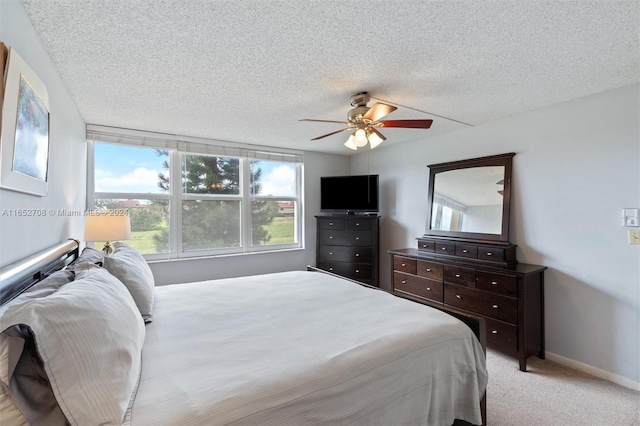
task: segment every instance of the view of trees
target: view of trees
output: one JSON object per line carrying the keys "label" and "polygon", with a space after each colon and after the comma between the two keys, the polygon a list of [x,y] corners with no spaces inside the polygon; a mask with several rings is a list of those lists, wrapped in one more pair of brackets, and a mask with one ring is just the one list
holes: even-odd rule
{"label": "view of trees", "polygon": [[[240,247],[242,243],[240,226],[241,220],[240,200],[207,198],[210,194],[226,195],[237,195],[241,194],[240,181],[240,159],[200,155],[183,155],[181,192],[190,195],[182,201],[182,250],[193,250]],[[160,199],[151,200],[97,199],[96,208],[117,209],[127,209],[130,217],[132,233],[132,244],[143,253],[160,253],[169,251],[169,201]],[[252,233],[252,245],[270,244],[272,237],[272,232],[276,233],[276,242],[293,243],[293,216],[281,214],[277,201],[267,201],[253,199],[251,203]],[[162,164],[163,171],[158,173],[158,187],[163,193],[167,193],[170,185],[168,151],[156,150],[157,155],[166,157]],[[260,194],[261,188],[262,170],[259,166],[260,161],[252,161],[250,171],[250,189],[252,194]]]}
{"label": "view of trees", "polygon": [[[126,241],[142,254],[160,254],[175,251],[170,257],[194,256],[200,254],[189,252],[222,249],[228,253],[262,250],[262,246],[294,245],[298,243],[299,233],[296,213],[299,201],[297,197],[299,173],[298,165],[285,161],[251,158],[232,158],[228,156],[203,155],[141,146],[94,142],[93,194],[94,208],[126,210],[131,220],[131,237]],[[173,239],[174,235],[178,237],[179,247]]]}
{"label": "view of trees", "polygon": [[[240,246],[240,201],[208,199],[204,198],[184,200],[182,206],[182,230],[183,250],[189,250],[234,247]],[[240,164],[239,159],[198,155],[184,155],[182,167],[182,192],[188,194],[240,194]],[[265,226],[270,224],[278,213],[277,203],[261,201],[253,201],[252,206],[252,240],[254,244],[267,244],[271,238]],[[251,189],[252,193],[260,193],[262,170],[258,167],[250,169]],[[168,248],[168,229],[165,228],[153,237],[158,251]],[[167,174],[160,172],[158,185],[163,191],[168,191],[169,183]],[[169,164],[166,159],[162,166],[168,171]],[[167,151],[158,151],[159,155],[168,155]]]}

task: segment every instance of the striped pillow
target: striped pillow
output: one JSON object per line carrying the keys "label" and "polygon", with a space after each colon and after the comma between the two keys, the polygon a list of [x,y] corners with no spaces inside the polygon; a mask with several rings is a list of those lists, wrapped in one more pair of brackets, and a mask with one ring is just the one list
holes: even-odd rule
{"label": "striped pillow", "polygon": [[[0,319],[3,328],[20,324],[28,328],[34,340],[56,399],[68,422],[73,425],[121,424],[134,395],[141,368],[141,354],[145,331],[143,321],[131,296],[123,284],[102,268],[96,267],[78,272],[75,281],[49,296],[14,304],[7,308]],[[29,413],[23,412],[30,424]]]}
{"label": "striped pillow", "polygon": [[127,288],[131,294],[143,318],[147,323],[152,321],[152,311],[154,300],[154,289],[155,283],[153,274],[149,266],[141,254],[133,248],[125,243],[121,242],[114,242],[115,252],[110,256],[104,257],[103,262],[104,268],[121,281]]}

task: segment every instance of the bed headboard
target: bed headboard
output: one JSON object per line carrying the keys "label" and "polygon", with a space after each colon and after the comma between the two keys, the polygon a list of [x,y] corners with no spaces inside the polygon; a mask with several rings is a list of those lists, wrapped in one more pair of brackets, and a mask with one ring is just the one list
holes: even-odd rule
{"label": "bed headboard", "polygon": [[11,300],[28,288],[37,282],[43,279],[55,271],[63,268],[74,260],[79,256],[79,241],[72,239],[65,241],[0,269],[0,306]]}

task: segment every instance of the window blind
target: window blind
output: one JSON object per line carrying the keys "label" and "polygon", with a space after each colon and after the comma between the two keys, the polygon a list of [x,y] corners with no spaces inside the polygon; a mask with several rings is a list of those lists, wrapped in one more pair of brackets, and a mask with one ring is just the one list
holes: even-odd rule
{"label": "window blind", "polygon": [[299,163],[303,163],[303,153],[300,151],[246,144],[167,134],[120,128],[88,124],[86,134],[88,140],[112,143],[116,143],[161,149],[174,149],[180,152],[231,157],[252,158],[273,161]]}

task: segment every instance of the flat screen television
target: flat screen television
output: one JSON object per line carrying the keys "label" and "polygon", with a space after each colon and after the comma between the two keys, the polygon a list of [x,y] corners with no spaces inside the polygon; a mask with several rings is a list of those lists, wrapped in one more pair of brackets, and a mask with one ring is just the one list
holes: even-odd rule
{"label": "flat screen television", "polygon": [[321,212],[354,214],[357,213],[375,213],[379,211],[378,200],[378,175],[354,175],[352,176],[329,176],[320,178],[320,208]]}

